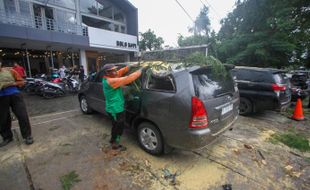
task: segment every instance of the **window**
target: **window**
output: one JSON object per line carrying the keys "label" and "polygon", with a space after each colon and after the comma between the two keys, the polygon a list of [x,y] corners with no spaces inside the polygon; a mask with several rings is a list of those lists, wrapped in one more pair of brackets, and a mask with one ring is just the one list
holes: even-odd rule
{"label": "window", "polygon": [[16,13],[15,1],[13,0],[3,0],[4,5],[6,13],[13,14],[11,13]]}
{"label": "window", "polygon": [[120,29],[119,25],[114,25],[114,31],[117,32],[121,32],[119,31]]}
{"label": "window", "polygon": [[[81,0],[80,3],[80,8],[82,13],[86,13],[88,15],[83,15],[82,18],[83,23],[89,26],[107,30],[109,30],[122,33],[126,33],[126,18],[124,13],[118,8],[114,6],[111,2],[112,1],[104,0]],[[96,17],[92,17],[91,15],[98,16]],[[98,19],[98,17],[101,17],[102,19]]]}
{"label": "window", "polygon": [[[44,3],[52,4],[57,6],[64,7],[71,9],[75,9],[75,0],[47,0],[49,1],[45,0],[35,0],[37,1],[46,4]],[[88,0],[81,0],[82,3],[90,1]]]}
{"label": "window", "polygon": [[97,2],[94,0],[80,0],[80,8],[82,12],[90,14],[97,15]]}
{"label": "window", "polygon": [[92,17],[82,16],[82,22],[88,26],[89,26],[102,29],[109,30],[113,30],[113,24],[109,22],[106,21],[93,18]]}
{"label": "window", "polygon": [[235,75],[238,81],[239,80],[250,81],[252,76],[250,72],[247,70],[242,69],[238,70],[239,69],[233,71],[233,72]]}
{"label": "window", "polygon": [[192,78],[196,96],[204,100],[220,96],[224,94],[230,93],[235,91],[234,89],[234,85],[233,80],[229,74],[225,77],[218,74],[213,71],[212,68],[202,68],[192,72]]}
{"label": "window", "polygon": [[119,32],[123,33],[126,33],[126,27],[125,26],[121,26],[121,31]]}
{"label": "window", "polygon": [[125,23],[125,16],[123,12],[119,9],[116,7],[114,7],[114,20],[118,22]]}
{"label": "window", "polygon": [[94,15],[103,17],[111,19],[113,18],[112,11],[113,13],[113,8],[112,4],[108,1],[106,0],[102,0],[99,2],[98,2],[95,0],[82,0],[84,1],[80,1],[81,5],[81,11],[88,14],[92,14]]}
{"label": "window", "polygon": [[[54,4],[60,6],[67,7],[65,8],[75,9],[75,0],[49,0],[49,3]],[[86,0],[82,0],[84,1]]]}
{"label": "window", "polygon": [[113,9],[112,11],[113,7],[112,5],[109,1],[103,0],[101,0],[100,3],[98,1],[98,15],[106,18],[113,19],[113,14],[112,16]]}
{"label": "window", "polygon": [[20,0],[20,5],[19,3],[20,11],[21,15],[28,17],[32,16],[31,15],[30,7],[30,3],[29,2],[24,0]]}
{"label": "window", "polygon": [[269,72],[255,71],[252,72],[252,77],[251,81],[254,82],[271,82],[270,77],[270,76]]}
{"label": "window", "polygon": [[56,18],[58,23],[70,23],[75,24],[76,22],[76,18],[74,13],[67,12],[62,10],[57,10],[56,8]]}
{"label": "window", "polygon": [[175,91],[175,86],[173,81],[172,76],[169,76],[159,77],[151,75],[148,79],[148,80],[147,84],[146,89],[154,90],[167,91]]}

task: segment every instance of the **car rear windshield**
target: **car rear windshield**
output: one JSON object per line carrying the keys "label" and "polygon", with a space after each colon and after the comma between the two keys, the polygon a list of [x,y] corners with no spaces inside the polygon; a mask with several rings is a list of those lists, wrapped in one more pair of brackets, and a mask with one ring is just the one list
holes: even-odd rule
{"label": "car rear windshield", "polygon": [[288,77],[283,73],[275,73],[274,72],[273,77],[275,81],[275,83],[282,84],[286,84],[288,80]]}
{"label": "car rear windshield", "polygon": [[208,99],[218,97],[223,95],[230,94],[234,92],[234,83],[232,78],[230,74],[230,72],[226,71],[226,73],[217,74],[212,70],[213,69],[209,67],[207,68],[203,68],[196,70],[191,73],[192,75],[195,91],[196,96],[202,99]]}

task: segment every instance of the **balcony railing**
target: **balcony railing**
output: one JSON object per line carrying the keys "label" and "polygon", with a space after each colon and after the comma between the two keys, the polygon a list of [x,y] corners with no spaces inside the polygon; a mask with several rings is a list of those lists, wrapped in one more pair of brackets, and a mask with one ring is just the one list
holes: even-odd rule
{"label": "balcony railing", "polygon": [[88,35],[87,27],[67,22],[57,22],[53,19],[50,19],[37,16],[28,15],[24,15],[17,13],[11,13],[7,12],[4,10],[0,10],[0,23],[10,24],[15,25],[38,29],[45,30],[60,32],[85,36],[89,36]]}

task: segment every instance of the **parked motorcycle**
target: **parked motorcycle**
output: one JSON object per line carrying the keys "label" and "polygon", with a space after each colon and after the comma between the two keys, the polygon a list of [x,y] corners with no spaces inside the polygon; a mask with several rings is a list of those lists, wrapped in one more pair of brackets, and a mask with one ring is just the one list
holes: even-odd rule
{"label": "parked motorcycle", "polygon": [[41,95],[40,90],[41,87],[45,81],[45,79],[41,78],[26,78],[26,82],[24,87],[23,90],[25,92],[31,94]]}
{"label": "parked motorcycle", "polygon": [[48,99],[56,97],[63,96],[65,95],[65,91],[63,86],[59,84],[50,82],[44,82],[40,89],[40,92],[44,98]]}
{"label": "parked motorcycle", "polygon": [[69,92],[77,93],[78,92],[80,88],[80,84],[79,80],[74,77],[73,75],[69,74],[64,78],[63,77],[63,81],[65,85],[65,86]]}
{"label": "parked motorcycle", "polygon": [[67,73],[66,77],[61,79],[57,73],[53,73],[50,78],[49,76],[48,78],[45,74],[35,76],[35,78],[26,78],[26,83],[24,89],[25,93],[31,93],[42,96],[47,99],[62,96],[69,92],[75,93],[79,91],[80,87],[80,83],[78,79],[75,78],[73,74]]}

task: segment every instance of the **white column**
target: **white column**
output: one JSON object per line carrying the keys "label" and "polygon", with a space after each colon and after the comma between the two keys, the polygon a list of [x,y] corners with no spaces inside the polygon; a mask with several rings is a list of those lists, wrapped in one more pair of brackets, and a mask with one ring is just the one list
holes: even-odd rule
{"label": "white column", "polygon": [[80,50],[80,65],[82,65],[84,69],[84,74],[87,75],[88,75],[88,74],[87,59],[85,50]]}

